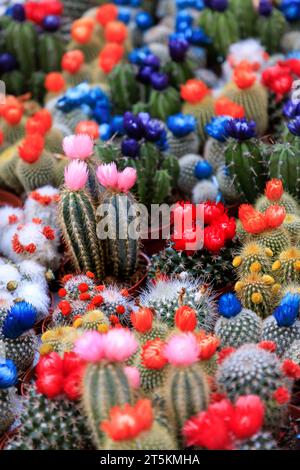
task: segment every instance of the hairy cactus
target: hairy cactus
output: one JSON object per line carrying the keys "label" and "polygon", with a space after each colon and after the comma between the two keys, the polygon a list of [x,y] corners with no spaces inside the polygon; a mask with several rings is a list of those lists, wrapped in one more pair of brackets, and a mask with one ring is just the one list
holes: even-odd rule
{"label": "hairy cactus", "polygon": [[270,54],[273,54],[277,52],[280,46],[280,42],[282,37],[286,31],[287,27],[287,23],[284,16],[282,12],[277,9],[270,6],[270,10],[261,13],[256,23],[256,32],[262,43]]}
{"label": "hairy cactus", "polygon": [[246,343],[255,343],[259,341],[261,332],[262,322],[260,318],[253,311],[243,308],[238,299],[232,294],[224,294],[219,301],[219,312],[221,316],[217,321],[215,327],[215,333],[219,338],[221,342],[221,347],[232,347],[237,348]]}
{"label": "hairy cactus", "polygon": [[[215,52],[225,58],[226,56],[230,45],[238,41],[239,36],[239,32],[237,19],[233,13],[227,7],[227,2],[221,2],[219,8],[219,3],[216,3],[216,6],[210,6],[204,9],[201,13],[199,21],[199,25],[212,40],[213,48]],[[212,23],[214,26],[213,30],[211,27]]]}
{"label": "hairy cactus", "polygon": [[107,318],[102,311],[98,310],[91,310],[79,318],[76,318],[73,324],[74,328],[79,328],[82,330],[95,330],[104,333],[108,331],[109,326],[109,322]]}
{"label": "hairy cactus", "polygon": [[223,197],[228,203],[233,203],[239,201],[240,197],[240,196],[234,185],[234,183],[231,178],[228,169],[224,164],[223,166],[219,167],[216,174],[216,179]]}
{"label": "hairy cactus", "polygon": [[268,248],[272,251],[274,256],[278,255],[282,251],[288,248],[291,242],[288,231],[283,226],[275,229],[270,230],[266,230],[259,234],[250,236],[252,237],[249,238],[255,242],[260,244],[266,248]]}
{"label": "hairy cactus", "polygon": [[212,166],[215,171],[221,166],[225,165],[225,153],[226,145],[225,143],[211,137],[210,137],[206,140],[203,152],[204,159],[208,161]]}
{"label": "hairy cactus", "polygon": [[227,127],[229,136],[234,138],[228,141],[225,153],[225,159],[228,170],[237,191],[245,201],[253,202],[258,194],[262,193],[265,185],[265,169],[261,149],[257,140],[253,138],[255,133],[255,126],[253,122],[247,123],[247,121],[238,119],[229,121]]}
{"label": "hairy cactus", "polygon": [[275,283],[274,278],[268,275],[262,275],[254,272],[240,279],[235,285],[235,290],[244,308],[251,310],[258,314],[260,317],[264,318],[271,314],[278,297],[278,293],[280,289],[280,285]]}
{"label": "hairy cactus", "polygon": [[20,158],[17,164],[16,170],[18,178],[26,191],[31,191],[44,185],[52,183],[54,171],[54,159],[48,152],[44,151],[44,139],[38,135],[25,137],[25,139],[19,148],[19,154]]}
{"label": "hairy cactus", "polygon": [[126,64],[122,63],[117,65],[109,75],[109,83],[112,100],[115,112],[118,114],[122,114],[132,107],[135,104],[139,101],[140,97],[140,91],[138,83],[136,79],[136,74],[134,69],[131,64]]}
{"label": "hairy cactus", "polygon": [[151,259],[151,265],[149,271],[149,276],[153,278],[160,274],[169,276],[174,275],[184,276],[188,273],[192,278],[197,279],[200,274],[215,287],[219,287],[225,284],[231,284],[234,279],[234,270],[232,266],[232,261],[233,247],[229,245],[223,248],[218,253],[212,253],[205,249],[199,250],[191,256],[184,251],[177,251],[170,245],[162,251],[154,255]]}
{"label": "hairy cactus", "polygon": [[267,92],[263,85],[257,82],[254,73],[252,79],[248,79],[249,75],[249,72],[245,72],[245,78],[244,75],[244,70],[238,70],[234,73],[233,82],[229,82],[224,88],[223,95],[235,103],[243,107],[245,113],[245,117],[249,120],[253,120],[256,124],[257,134],[260,136],[264,134],[268,127],[268,97]]}
{"label": "hairy cactus", "polygon": [[170,364],[163,393],[165,399],[166,413],[171,421],[179,442],[182,438],[181,431],[184,424],[191,417],[206,409],[208,405],[208,387],[202,367],[197,361],[197,349],[199,351],[196,338],[190,333],[172,336],[165,347],[164,354]]}
{"label": "hairy cactus", "polygon": [[281,252],[278,258],[274,262],[272,266],[272,270],[276,279],[280,284],[284,284],[292,282],[300,282],[300,249],[295,247],[291,247],[286,250]]}
{"label": "hairy cactus", "polygon": [[168,149],[171,154],[178,158],[190,154],[197,153],[199,148],[199,140],[198,135],[194,132],[192,132],[182,137],[177,137],[169,133],[168,136]]}
{"label": "hairy cactus", "polygon": [[92,449],[93,447],[89,438],[89,433],[86,427],[86,419],[82,412],[80,403],[60,398],[54,399],[50,399],[36,391],[34,387],[30,387],[29,392],[24,405],[24,410],[20,417],[21,421],[21,426],[18,433],[6,446],[6,450],[59,450]]}
{"label": "hairy cactus", "polygon": [[287,214],[283,222],[283,227],[289,234],[292,243],[294,244],[298,243],[299,239],[300,227],[300,218],[298,215],[292,214]]}
{"label": "hairy cactus", "polygon": [[198,182],[198,180],[195,175],[195,168],[198,162],[201,162],[202,160],[200,156],[195,154],[187,154],[180,158],[178,162],[179,162],[179,171],[178,186],[181,191],[185,194],[190,195],[193,189]]}
{"label": "hairy cactus", "polygon": [[243,245],[237,256],[233,260],[232,264],[237,270],[239,278],[247,275],[251,273],[257,273],[268,274],[271,270],[272,265],[271,260],[274,253],[268,248],[266,248],[258,243],[252,242],[248,242]]}
{"label": "hairy cactus", "polygon": [[250,394],[257,395],[264,401],[266,409],[265,422],[265,426],[273,431],[279,427],[287,407],[278,404],[272,397],[274,392],[285,383],[278,358],[275,354],[260,348],[259,346],[250,344],[242,346],[227,357],[222,363],[219,368],[216,376],[216,380],[220,390],[228,396],[230,400],[235,401],[239,396]]}
{"label": "hairy cactus", "polygon": [[83,379],[83,405],[88,424],[92,432],[93,441],[98,449],[103,447],[104,434],[100,428],[100,423],[107,418],[111,407],[127,403],[131,404],[133,400],[132,392],[125,374],[121,365],[112,363],[100,363],[98,364],[92,364],[87,366]]}
{"label": "hairy cactus", "polygon": [[52,315],[52,323],[53,327],[66,326],[72,326],[74,321],[78,316],[80,317],[86,314],[87,310],[87,302],[78,300],[71,301],[71,302],[65,300],[60,302],[54,311]]}
{"label": "hairy cactus", "polygon": [[140,298],[141,305],[148,307],[153,308],[161,321],[172,327],[174,324],[174,318],[175,312],[180,305],[188,306],[194,309],[197,315],[198,326],[208,331],[212,331],[215,314],[215,309],[213,300],[209,289],[205,289],[199,282],[189,279],[183,280],[172,279],[168,280],[158,280],[155,285],[149,283],[147,287],[142,292]]}
{"label": "hairy cactus", "polygon": [[47,354],[50,352],[55,352],[61,354],[65,352],[69,352],[73,350],[75,342],[81,334],[77,329],[70,326],[60,326],[48,330],[42,334],[41,338],[42,344],[40,348],[40,354]]}
{"label": "hairy cactus", "polygon": [[72,262],[75,269],[82,272],[91,271],[99,279],[104,279],[104,252],[101,244],[97,238],[96,231],[96,221],[95,210],[90,195],[85,191],[84,187],[88,179],[88,172],[86,162],[76,161],[72,161],[65,171],[65,186],[60,195],[60,199],[58,208],[59,218],[59,224],[68,250],[71,255]]}
{"label": "hairy cactus", "polygon": [[[99,201],[100,203],[97,210],[97,235],[104,247],[107,259],[112,263],[109,268],[112,275],[117,278],[128,279],[133,275],[137,267],[139,247],[139,240],[130,235],[129,230],[129,223],[135,218],[134,208],[137,203],[134,197],[128,190],[135,184],[136,178],[136,172],[132,167],[119,174],[124,176],[124,180],[121,187],[115,187],[112,181],[109,181],[110,175],[110,167],[115,176],[118,174],[115,164],[100,166],[97,171],[98,180],[107,190],[101,194]],[[112,173],[111,178],[114,178]]]}
{"label": "hairy cactus", "polygon": [[290,359],[297,364],[300,365],[300,340],[294,340],[285,351],[283,355],[283,359]]}

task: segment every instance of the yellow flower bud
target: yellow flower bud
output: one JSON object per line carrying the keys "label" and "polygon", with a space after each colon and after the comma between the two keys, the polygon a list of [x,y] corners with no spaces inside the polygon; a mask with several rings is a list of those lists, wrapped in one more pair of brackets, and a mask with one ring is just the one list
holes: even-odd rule
{"label": "yellow flower bud", "polygon": [[272,267],[272,271],[276,271],[280,269],[281,267],[281,262],[278,260],[277,260],[273,263]]}
{"label": "yellow flower bud", "polygon": [[250,267],[250,271],[253,273],[256,273],[261,271],[261,263],[260,263],[257,261],[256,261],[252,263]]}
{"label": "yellow flower bud", "polygon": [[254,304],[258,304],[262,303],[263,299],[262,294],[258,292],[256,292],[251,295],[251,300]]}
{"label": "yellow flower bud", "polygon": [[236,268],[240,266],[242,262],[242,260],[241,256],[236,256],[233,260],[232,264],[234,268],[235,267]]}

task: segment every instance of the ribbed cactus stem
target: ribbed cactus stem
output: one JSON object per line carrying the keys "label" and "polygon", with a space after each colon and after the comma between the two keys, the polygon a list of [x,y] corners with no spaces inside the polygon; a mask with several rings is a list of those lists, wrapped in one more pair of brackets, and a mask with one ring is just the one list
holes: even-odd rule
{"label": "ribbed cactus stem", "polygon": [[300,187],[299,183],[300,179],[300,167],[299,156],[298,154],[299,150],[297,146],[286,142],[285,143],[279,144],[273,147],[272,153],[270,157],[269,164],[269,173],[271,178],[277,178],[281,179],[285,190],[297,198],[298,202],[300,199]]}
{"label": "ribbed cactus stem", "polygon": [[104,438],[104,434],[100,428],[100,423],[108,417],[111,407],[118,405],[128,404],[132,404],[133,398],[131,390],[126,376],[120,364],[114,364],[100,363],[89,365],[86,369],[83,380],[83,395],[82,397],[84,410],[88,420],[88,424],[92,432],[92,436],[95,444],[98,449],[102,449]]}

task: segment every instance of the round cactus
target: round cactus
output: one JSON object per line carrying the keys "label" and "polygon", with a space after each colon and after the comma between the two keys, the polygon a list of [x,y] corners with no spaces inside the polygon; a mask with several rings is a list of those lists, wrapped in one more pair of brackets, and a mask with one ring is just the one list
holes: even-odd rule
{"label": "round cactus", "polygon": [[244,244],[238,254],[233,260],[233,265],[238,271],[238,276],[241,277],[245,276],[251,273],[259,273],[266,274],[271,271],[271,259],[274,253],[269,249],[264,247],[257,243],[253,242],[249,242]]}
{"label": "round cactus", "polygon": [[274,178],[267,182],[265,190],[265,195],[258,198],[255,204],[255,209],[261,212],[265,212],[269,207],[275,204],[281,206],[285,208],[287,214],[299,214],[299,208],[297,202],[293,196],[284,191],[283,185],[283,181],[279,179]]}
{"label": "round cactus", "polygon": [[274,275],[280,284],[285,284],[291,282],[300,282],[300,249],[295,247],[291,247],[286,250],[281,252],[278,258],[274,262],[272,266],[272,271]]}
{"label": "round cactus", "polygon": [[271,433],[265,432],[259,432],[250,438],[244,441],[238,445],[238,450],[244,450],[248,451],[259,450],[278,450],[278,447],[276,442]]}

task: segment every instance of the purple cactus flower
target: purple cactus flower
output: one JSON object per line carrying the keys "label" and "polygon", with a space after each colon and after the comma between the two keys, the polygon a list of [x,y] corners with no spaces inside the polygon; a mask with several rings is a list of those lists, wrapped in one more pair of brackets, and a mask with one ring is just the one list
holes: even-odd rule
{"label": "purple cactus flower", "polygon": [[146,126],[145,133],[145,139],[151,142],[157,142],[161,137],[164,131],[164,126],[162,122],[156,119],[150,119]]}
{"label": "purple cactus flower", "polygon": [[158,57],[153,54],[148,54],[143,61],[143,65],[146,66],[148,66],[154,70],[158,71],[160,67],[160,61],[159,57]]}
{"label": "purple cactus flower", "polygon": [[123,125],[125,131],[130,138],[133,138],[138,140],[142,138],[143,134],[143,130],[141,126],[137,116],[130,112],[126,112],[124,115]]}
{"label": "purple cactus flower", "polygon": [[186,53],[189,47],[189,44],[187,40],[181,37],[177,37],[179,38],[171,38],[169,41],[169,49],[170,55],[173,61],[178,62],[183,62],[185,59]]}
{"label": "purple cactus flower", "polygon": [[138,81],[146,85],[151,83],[151,76],[153,72],[153,70],[151,67],[147,66],[141,66],[139,70],[136,77]]}
{"label": "purple cactus flower", "polygon": [[225,127],[226,136],[236,139],[240,141],[247,140],[253,138],[256,134],[256,123],[253,121],[249,121],[244,118],[239,119],[231,119],[226,122]]}
{"label": "purple cactus flower", "polygon": [[228,0],[205,0],[205,4],[207,7],[217,11],[222,12],[226,10],[228,6]]}
{"label": "purple cactus flower", "polygon": [[131,138],[127,139],[124,139],[122,142],[121,146],[122,154],[127,157],[134,158],[135,158],[139,155],[140,145],[138,141],[134,139],[129,139]]}
{"label": "purple cactus flower", "polygon": [[271,2],[268,0],[260,0],[259,7],[259,14],[266,17],[270,16],[272,12],[273,8]]}
{"label": "purple cactus flower", "polygon": [[153,72],[151,76],[151,84],[154,89],[160,91],[162,91],[168,87],[169,83],[169,79],[167,74],[160,72]]}
{"label": "purple cactus flower", "polygon": [[300,101],[298,102],[292,100],[288,100],[285,104],[283,108],[283,115],[288,119],[292,119],[296,117],[296,116],[300,116]]}
{"label": "purple cactus flower", "polygon": [[290,132],[294,135],[300,137],[300,116],[296,116],[293,120],[289,121],[287,125]]}

